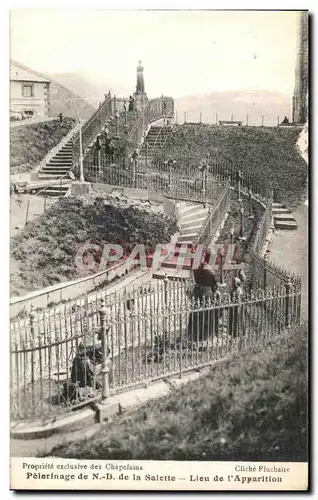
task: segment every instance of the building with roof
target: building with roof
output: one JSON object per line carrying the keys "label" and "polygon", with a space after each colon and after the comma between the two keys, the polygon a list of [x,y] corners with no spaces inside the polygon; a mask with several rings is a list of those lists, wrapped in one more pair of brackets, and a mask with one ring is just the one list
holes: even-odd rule
{"label": "building with roof", "polygon": [[23,117],[32,117],[37,116],[41,117],[49,115],[50,107],[50,101],[49,88],[51,81],[45,76],[26,68],[27,67],[11,61],[10,66],[10,115],[13,116],[21,113]]}

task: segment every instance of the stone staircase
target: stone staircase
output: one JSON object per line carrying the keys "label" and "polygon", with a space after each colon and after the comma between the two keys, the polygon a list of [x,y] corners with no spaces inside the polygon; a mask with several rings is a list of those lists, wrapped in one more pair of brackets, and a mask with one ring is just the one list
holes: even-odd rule
{"label": "stone staircase", "polygon": [[149,162],[153,154],[162,147],[165,143],[167,138],[171,132],[171,125],[152,125],[149,130],[145,140],[140,150],[139,157],[139,161],[146,161],[147,156]]}
{"label": "stone staircase", "polygon": [[41,167],[38,173],[39,181],[49,181],[44,193],[48,196],[65,196],[65,195],[69,188],[71,180],[68,176],[68,174],[72,168],[72,139],[71,139],[62,145],[60,149],[56,152],[54,156],[43,165]]}
{"label": "stone staircase", "polygon": [[297,223],[294,216],[292,215],[290,210],[286,208],[286,206],[280,203],[274,202],[272,206],[272,211],[274,222],[275,229],[280,230],[297,230]]}
{"label": "stone staircase", "polygon": [[175,245],[175,250],[174,255],[162,263],[162,267],[154,273],[154,278],[158,278],[167,274],[169,278],[176,279],[184,278],[186,273],[188,276],[192,265],[192,258],[185,258],[182,266],[182,270],[177,269],[179,253],[181,245],[190,248],[194,245],[196,239],[202,229],[210,210],[201,204],[197,204],[185,202],[179,202],[176,208],[177,212],[178,224],[180,229],[179,233],[176,237],[175,242],[171,243]]}

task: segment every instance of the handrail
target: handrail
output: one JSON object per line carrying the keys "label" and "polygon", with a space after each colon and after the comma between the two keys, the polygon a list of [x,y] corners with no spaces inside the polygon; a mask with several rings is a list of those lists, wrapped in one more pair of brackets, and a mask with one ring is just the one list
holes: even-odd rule
{"label": "handrail", "polygon": [[172,97],[165,97],[163,96],[155,99],[149,100],[145,108],[141,113],[135,125],[132,130],[128,136],[129,141],[133,142],[134,146],[137,147],[140,141],[143,132],[146,126],[153,121],[163,118],[173,116],[174,110],[174,101]]}
{"label": "handrail", "polygon": [[[73,170],[73,166],[71,169],[69,169],[67,173],[63,174],[64,175],[56,179],[53,180],[55,181],[51,183],[46,186],[41,190],[36,193],[35,196],[37,196],[47,189],[51,187],[61,183],[61,181],[64,177],[69,176],[70,172]],[[70,180],[72,180],[71,178]]]}
{"label": "handrail", "polygon": [[[100,131],[102,127],[111,116],[114,111],[114,105],[113,107],[114,100],[109,92],[102,104],[94,113],[90,118],[84,125],[81,130],[82,138],[82,154],[88,145],[94,140],[96,136]],[[73,165],[76,165],[79,160],[80,156],[80,138],[78,133],[74,139],[73,144]]]}

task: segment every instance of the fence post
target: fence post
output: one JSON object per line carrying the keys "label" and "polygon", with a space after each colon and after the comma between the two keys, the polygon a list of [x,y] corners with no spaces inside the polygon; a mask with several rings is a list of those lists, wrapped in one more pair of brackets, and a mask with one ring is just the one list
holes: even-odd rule
{"label": "fence post", "polygon": [[237,175],[237,187],[238,197],[238,201],[242,200],[241,199],[241,183],[243,179],[242,171],[240,170],[238,170]]}
{"label": "fence post", "polygon": [[232,246],[234,242],[234,227],[232,224],[230,231],[230,242]]}
{"label": "fence post", "polygon": [[290,327],[290,317],[291,299],[290,295],[291,287],[291,281],[289,277],[288,279],[285,283],[285,292],[286,296],[285,299],[285,327],[288,328]]}
{"label": "fence post", "polygon": [[224,248],[222,245],[222,247],[219,254],[220,256],[220,284],[222,285],[224,281],[224,259],[225,255]]}
{"label": "fence post", "polygon": [[250,188],[248,193],[249,207],[249,217],[253,216],[252,215],[252,191]]}
{"label": "fence post", "polygon": [[47,197],[45,194],[44,201],[44,213],[46,211],[47,205]]}
{"label": "fence post", "polygon": [[31,304],[30,313],[29,312],[30,329],[32,346],[31,355],[31,373],[32,395],[32,411],[34,411],[35,407],[35,395],[34,391],[35,383],[35,362],[36,364],[35,357],[34,347],[35,345],[35,329],[34,327],[35,313],[33,304]]}
{"label": "fence post", "polygon": [[267,253],[265,253],[264,258],[264,286],[265,290],[267,286],[267,268],[268,258]]}
{"label": "fence post", "polygon": [[164,336],[167,332],[167,319],[166,315],[168,310],[167,304],[168,306],[168,293],[169,279],[167,274],[166,272],[164,279],[164,297],[165,307],[164,326]]}
{"label": "fence post", "polygon": [[101,300],[101,307],[99,311],[100,317],[101,332],[102,354],[102,371],[101,369],[102,377],[102,400],[108,399],[109,395],[109,378],[108,355],[108,342],[106,328],[106,311],[104,297]]}
{"label": "fence post", "polygon": [[244,210],[243,203],[240,208],[241,220],[240,237],[243,238],[244,238],[244,234],[245,230],[244,225]]}
{"label": "fence post", "polygon": [[203,177],[202,182],[203,180],[203,196],[204,208],[206,208],[206,195],[207,179],[206,166],[205,166],[202,171]]}
{"label": "fence post", "polygon": [[30,199],[28,199],[27,203],[26,216],[25,221],[25,225],[26,225],[28,221],[29,207],[30,203]]}

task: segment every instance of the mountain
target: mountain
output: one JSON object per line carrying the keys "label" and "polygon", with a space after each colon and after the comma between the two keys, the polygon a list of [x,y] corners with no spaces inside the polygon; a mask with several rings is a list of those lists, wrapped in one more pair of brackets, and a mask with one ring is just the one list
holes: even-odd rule
{"label": "mountain", "polygon": [[80,95],[56,81],[51,75],[39,72],[25,65],[15,61],[11,61],[17,66],[21,68],[32,72],[40,76],[47,78],[51,80],[50,89],[50,111],[49,116],[56,116],[61,112],[65,116],[75,116],[80,115],[82,118],[87,119],[93,114],[96,108],[92,104],[88,102]]}
{"label": "mountain", "polygon": [[207,94],[190,95],[175,99],[175,110],[178,115],[178,123],[184,123],[184,112],[187,112],[187,122],[199,122],[201,112],[203,123],[215,123],[217,114],[217,120],[231,120],[233,114],[233,120],[241,120],[245,125],[248,114],[248,125],[261,125],[262,121],[262,116],[264,116],[264,125],[273,126],[277,124],[277,117],[282,121],[286,115],[291,122],[291,112],[292,108],[290,96],[281,93],[268,91],[229,91],[225,92],[215,92]]}
{"label": "mountain", "polygon": [[117,95],[123,97],[129,96],[134,90],[124,86],[112,83],[101,81],[95,76],[88,74],[74,73],[68,72],[70,73],[64,73],[52,74],[50,75],[53,80],[66,87],[86,100],[96,108],[98,107],[99,103],[104,100],[104,95],[108,93],[109,89],[113,95]]}

